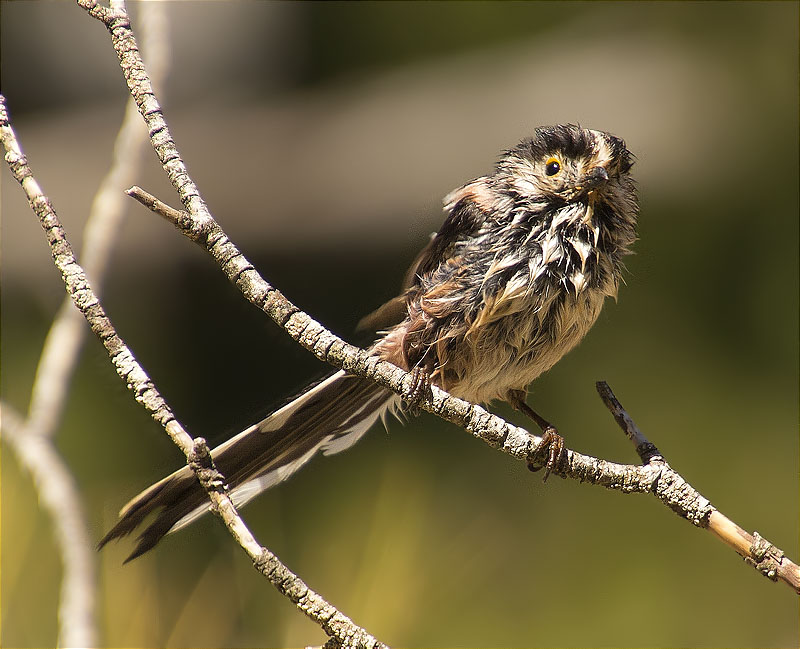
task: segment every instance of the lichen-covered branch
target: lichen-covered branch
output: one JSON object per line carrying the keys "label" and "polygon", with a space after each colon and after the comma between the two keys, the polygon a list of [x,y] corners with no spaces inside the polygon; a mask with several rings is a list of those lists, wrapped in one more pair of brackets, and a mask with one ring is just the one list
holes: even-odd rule
{"label": "lichen-covered branch", "polygon": [[[2,404],[2,435],[34,480],[39,502],[53,522],[54,536],[62,567],[58,612],[58,645],[66,647],[91,647],[97,645],[95,555],[77,485],[53,441],[61,420],[71,381],[87,331],[84,319],[69,297],[65,297],[47,334],[38,363],[27,412],[24,417],[8,404]],[[115,143],[111,165],[94,198],[84,232],[82,264],[99,289],[126,206],[120,189],[130,183],[135,176],[147,141],[134,102],[129,100]],[[153,4],[142,9],[144,45],[153,63],[152,74],[156,83],[164,76],[167,58],[165,44],[163,7]]]}
{"label": "lichen-covered branch", "polygon": [[[186,211],[168,208],[138,188],[132,188],[129,193],[173,222],[182,232],[209,252],[229,279],[240,289],[247,299],[267,314],[298,342],[322,360],[353,373],[368,377],[401,394],[406,394],[411,385],[411,377],[395,366],[375,358],[330,333],[307,314],[301,311],[261,277],[213,219],[188,175],[149,84],[127,21],[106,11],[99,17],[109,30],[130,90],[152,134],[153,145]],[[563,476],[627,492],[653,493],[666,505],[681,516],[702,527],[717,519],[716,510],[661,458],[656,448],[623,422],[626,416],[623,411],[614,413],[634,443],[643,462],[642,466],[617,464],[568,451],[566,461],[556,472]],[[495,417],[479,406],[452,397],[433,386],[430,397],[419,403],[421,407],[463,427],[488,444],[525,461],[535,460],[542,439]],[[796,566],[790,564],[784,579],[798,591]],[[80,4],[97,13],[96,4],[88,0],[79,0]],[[757,547],[752,553],[761,554]]]}
{"label": "lichen-covered branch", "polygon": [[[153,146],[186,211],[172,209],[137,187],[130,188],[129,194],[172,222],[188,237],[206,249],[229,279],[249,301],[266,313],[295,340],[322,360],[352,373],[367,377],[402,395],[407,395],[413,384],[412,377],[399,368],[373,357],[336,336],[294,305],[280,292],[263,279],[211,216],[196,187],[189,177],[150,86],[127,22],[107,12],[100,18],[109,30],[130,90],[152,134]],[[614,413],[635,445],[644,465],[622,465],[568,451],[566,460],[555,472],[563,476],[627,492],[653,493],[672,510],[701,527],[707,527],[715,509],[660,457],[656,448],[625,423],[626,413]],[[482,408],[453,397],[433,386],[429,397],[418,403],[420,407],[462,427],[486,443],[526,462],[535,461],[542,444],[541,438],[512,425]],[[794,564],[788,564],[782,578],[800,593],[800,574]],[[77,0],[84,6],[97,6],[89,0]]]}
{"label": "lichen-covered branch", "polygon": [[[183,234],[206,249],[227,276],[255,306],[261,309],[287,331],[291,337],[322,360],[338,368],[369,378],[401,395],[407,395],[413,383],[412,376],[399,368],[347,343],[300,310],[264,280],[229,239],[213,218],[195,221],[189,213],[172,208],[135,185],[127,191],[129,195],[174,224]],[[708,528],[734,548],[762,573],[774,580],[780,579],[800,593],[800,569],[785,557],[782,551],[769,544],[765,551],[751,536],[749,545],[735,544],[720,533],[719,521],[724,517],[678,473],[670,467],[652,443],[642,433],[605,383],[598,383],[598,393],[635,447],[643,461],[643,465],[621,465],[568,450],[565,462],[554,468],[553,472],[565,477],[628,493],[652,493],[665,505],[696,526]],[[509,423],[481,407],[452,396],[432,385],[430,397],[418,403],[420,407],[462,427],[489,445],[526,462],[535,461],[542,443],[541,438]]]}
{"label": "lichen-covered branch", "polygon": [[60,271],[67,292],[93,331],[104,345],[119,376],[124,380],[136,399],[167,432],[173,441],[184,453],[210,497],[213,511],[217,513],[257,567],[280,591],[286,593],[299,608],[321,626],[324,631],[343,646],[378,647],[384,646],[311,590],[269,551],[257,542],[237,513],[226,492],[224,477],[213,467],[210,454],[202,438],[192,439],[177,419],[146,373],[115,330],[77,259],[53,206],[36,181],[9,122],[4,97],[0,96],[0,140],[5,151],[5,159],[14,177],[21,186],[46,235],[56,267]]}
{"label": "lichen-covered branch", "polygon": [[666,463],[656,447],[644,435],[604,381],[596,384],[599,395],[629,439],[633,442],[644,463],[661,465],[658,485],[653,492],[659,499],[681,516],[706,529],[735,550],[746,562],[772,581],[782,581],[800,593],[800,567],[786,557],[784,552],[753,531],[752,535],[741,528],[714,507]]}

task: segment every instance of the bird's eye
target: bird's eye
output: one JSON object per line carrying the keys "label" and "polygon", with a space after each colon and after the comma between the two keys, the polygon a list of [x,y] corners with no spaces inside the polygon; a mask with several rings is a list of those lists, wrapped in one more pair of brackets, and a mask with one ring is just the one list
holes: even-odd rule
{"label": "bird's eye", "polygon": [[550,157],[546,162],[545,167],[545,171],[547,176],[555,176],[561,169],[561,165],[558,159],[554,157]]}

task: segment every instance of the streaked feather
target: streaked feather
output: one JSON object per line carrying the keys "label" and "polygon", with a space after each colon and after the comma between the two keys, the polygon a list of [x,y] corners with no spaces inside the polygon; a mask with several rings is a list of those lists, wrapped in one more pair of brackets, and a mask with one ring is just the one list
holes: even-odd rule
{"label": "streaked feather", "polygon": [[[232,499],[237,506],[242,505],[266,489],[286,479],[321,450],[325,454],[336,453],[350,447],[385,413],[395,408],[400,398],[371,381],[347,375],[339,371],[261,421],[212,450],[212,456],[217,467],[227,479]],[[153,512],[157,515],[138,537],[138,544],[128,561],[149,550],[166,534],[184,527],[209,510],[208,497],[187,465],[142,492],[122,508],[119,521],[100,542],[99,548],[111,540],[129,534]]]}

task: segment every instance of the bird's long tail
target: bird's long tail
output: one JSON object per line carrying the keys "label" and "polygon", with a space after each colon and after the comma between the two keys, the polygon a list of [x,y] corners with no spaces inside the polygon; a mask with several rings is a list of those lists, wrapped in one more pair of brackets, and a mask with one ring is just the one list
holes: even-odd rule
{"label": "bird's long tail", "polygon": [[[350,447],[381,417],[399,405],[399,397],[368,380],[347,375],[339,371],[254,425],[211,451],[215,464],[225,477],[230,488],[230,495],[237,506],[242,505],[266,489],[289,477],[320,450],[325,454],[337,453]],[[99,549],[109,541],[130,534],[153,512],[157,512],[154,518],[139,536],[137,546],[126,562],[135,558],[154,547],[162,537],[189,524],[209,510],[209,499],[188,465],[156,483],[131,500],[120,512],[120,519],[99,543]]]}

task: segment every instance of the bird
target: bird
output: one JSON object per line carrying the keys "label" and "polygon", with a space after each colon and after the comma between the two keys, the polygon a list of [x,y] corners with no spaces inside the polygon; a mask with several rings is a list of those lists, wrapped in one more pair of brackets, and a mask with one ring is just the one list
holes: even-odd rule
{"label": "bird", "polygon": [[[547,454],[545,478],[564,459],[565,447],[558,430],[526,403],[528,386],[583,339],[609,296],[615,299],[625,271],[624,261],[636,239],[639,210],[636,186],[630,172],[635,159],[623,140],[606,132],[569,124],[540,127],[501,154],[492,173],[473,179],[444,197],[444,221],[405,273],[400,294],[363,319],[358,328],[377,332],[369,352],[414,374],[414,389],[408,401],[376,383],[341,370],[312,385],[282,407],[211,451],[214,463],[226,478],[233,503],[239,506],[293,474],[319,452],[328,455],[350,448],[379,420],[404,411],[415,413],[414,401],[423,397],[431,384],[467,401],[486,404],[499,399],[533,419],[543,431],[543,453]],[[185,466],[141,492],[122,508],[119,519],[97,546],[132,533],[148,519],[127,562],[152,549],[165,535],[183,528],[210,510],[210,502],[190,468]]]}

